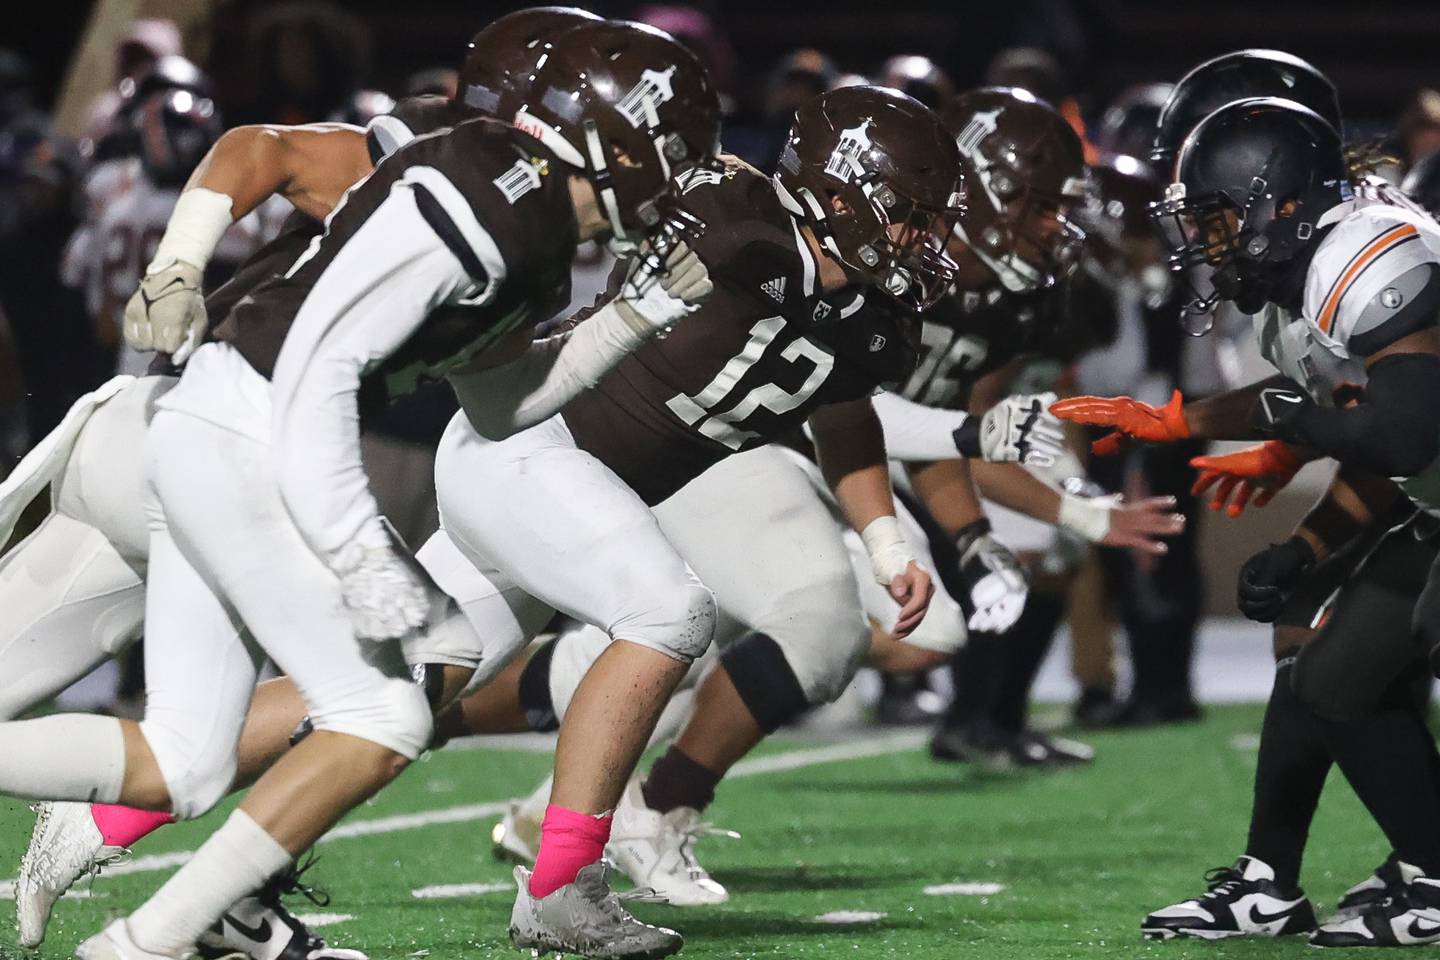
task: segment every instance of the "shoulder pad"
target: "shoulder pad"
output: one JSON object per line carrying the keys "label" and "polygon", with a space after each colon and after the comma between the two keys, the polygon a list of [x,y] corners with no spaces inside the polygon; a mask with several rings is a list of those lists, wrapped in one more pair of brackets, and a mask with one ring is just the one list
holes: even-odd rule
{"label": "shoulder pad", "polygon": [[366,133],[372,161],[377,163],[414,139],[452,125],[456,120],[450,101],[440,96],[421,96],[408,98],[399,102],[390,113],[374,117],[367,126]]}
{"label": "shoulder pad", "polygon": [[1425,262],[1414,265],[1398,276],[1390,278],[1388,284],[1359,307],[1351,323],[1349,346],[1359,356],[1368,356],[1418,330],[1435,325],[1440,314],[1440,263]]}
{"label": "shoulder pad", "polygon": [[1393,285],[1396,279],[1420,264],[1440,261],[1430,242],[1436,240],[1436,224],[1402,209],[1379,204],[1362,208],[1345,217],[1321,243],[1307,273],[1303,313],[1323,333],[1342,346],[1349,341],[1361,313],[1374,298]]}

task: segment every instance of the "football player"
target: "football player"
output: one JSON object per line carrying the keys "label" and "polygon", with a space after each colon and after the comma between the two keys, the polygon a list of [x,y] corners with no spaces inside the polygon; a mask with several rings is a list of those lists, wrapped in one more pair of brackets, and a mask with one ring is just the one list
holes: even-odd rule
{"label": "football player", "polygon": [[[1343,467],[1324,500],[1305,518],[1291,539],[1260,552],[1242,567],[1237,595],[1242,613],[1276,625],[1277,678],[1263,729],[1250,850],[1232,867],[1218,872],[1205,896],[1155,912],[1141,926],[1149,935],[1235,936],[1304,932],[1314,927],[1314,911],[1297,884],[1299,856],[1326,770],[1335,761],[1385,833],[1395,852],[1388,874],[1352,890],[1351,912],[1315,929],[1311,942],[1323,946],[1391,946],[1440,941],[1440,833],[1429,814],[1440,799],[1436,749],[1408,683],[1421,669],[1435,629],[1421,592],[1436,555],[1432,477],[1440,450],[1440,335],[1435,316],[1440,297],[1440,228],[1424,211],[1387,186],[1351,182],[1336,130],[1315,111],[1288,99],[1258,98],[1234,102],[1212,113],[1184,138],[1161,215],[1170,220],[1175,265],[1188,269],[1197,330],[1221,300],[1253,314],[1261,350],[1283,376],[1230,394],[1187,405],[1179,395],[1161,409],[1120,399],[1080,398],[1055,405],[1056,413],[1139,439],[1273,437],[1262,449],[1199,461],[1226,480],[1218,499],[1223,505],[1242,476],[1261,483],[1291,475],[1303,460],[1329,456]],[[1394,477],[1421,513],[1400,506],[1403,525],[1385,533],[1398,493]],[[1242,510],[1254,486],[1233,493]]]}
{"label": "football player", "polygon": [[[966,641],[968,619],[979,629],[1003,629],[1019,612],[1006,607],[1016,585],[1023,605],[1024,578],[1012,564],[1000,565],[981,552],[1000,549],[979,525],[965,539],[974,550],[957,550],[952,565],[964,569],[960,604],[938,590],[925,619],[898,644],[893,635],[901,607],[866,574],[869,563],[853,531],[848,565],[831,513],[813,492],[824,487],[810,464],[790,451],[764,447],[729,457],[653,508],[661,530],[715,594],[721,617],[713,670],[691,669],[685,682],[696,685],[695,712],[642,783],[632,783],[617,811],[608,854],[638,884],[652,887],[678,906],[721,902],[729,895],[695,859],[693,846],[703,830],[700,818],[727,770],[770,732],[841,692],[866,656],[890,669],[931,667]],[[1014,313],[977,314],[949,298],[921,315],[924,361],[895,393],[881,393],[874,401],[891,458],[927,463],[960,457],[1048,464],[1059,448],[1040,430],[1027,430],[1037,398],[1010,397],[981,418],[959,410],[977,366],[1000,366],[1026,345]],[[464,706],[471,720],[461,728],[485,733],[496,715],[541,727],[565,715],[580,677],[609,644],[603,631],[585,627],[544,644],[519,675],[477,692]],[[1172,531],[1180,518],[1165,516],[1160,502],[1119,509],[1113,501],[1080,505],[1022,472],[1019,479],[1040,489],[1027,508],[1052,523],[1062,520],[1110,543],[1149,546],[1148,535]],[[497,846],[518,859],[533,860],[536,829],[550,787],[546,783],[497,828]],[[896,513],[921,566],[936,575],[923,530],[900,503]],[[976,233],[997,220],[997,211],[973,194],[958,222]],[[965,276],[994,279],[996,275],[961,244],[950,247]],[[936,485],[925,493],[953,515],[954,484]],[[1041,108],[1006,91],[1001,99],[1022,111]],[[993,92],[977,99],[975,110],[989,110],[997,103]],[[1015,174],[1042,189],[1040,175],[1028,168]],[[1000,126],[1009,135],[1026,126],[1012,117]],[[1015,211],[1014,231],[1031,215]],[[981,518],[973,493],[974,512],[959,527]],[[999,156],[1004,135],[987,147]],[[1054,135],[1043,123],[1028,130]]]}
{"label": "football player", "polygon": [[[410,681],[394,641],[425,621],[427,595],[378,520],[355,450],[355,397],[363,375],[384,395],[470,364],[467,402],[501,406],[515,429],[604,372],[600,360],[685,316],[708,291],[703,266],[678,243],[638,267],[624,293],[560,350],[529,350],[529,331],[563,300],[575,238],[609,236],[634,245],[666,227],[670,173],[710,161],[717,147],[718,108],[702,68],[668,36],[634,26],[599,26],[566,33],[572,56],[560,57],[558,42],[536,82],[580,91],[579,105],[537,139],[480,119],[410,144],[353,192],[285,275],[264,280],[230,311],[215,343],[197,351],[152,424],[153,477],[165,514],[152,531],[148,635],[173,678],[202,668],[213,682],[154,680],[144,726],[113,729],[92,718],[60,718],[6,726],[21,755],[52,735],[66,736],[73,761],[4,784],[22,795],[101,795],[198,815],[229,789],[234,745],[254,678],[254,654],[233,639],[232,615],[286,668],[310,707],[316,731],[261,779],[240,810],[149,904],[81,946],[85,956],[168,956],[185,950],[228,904],[282,867],[350,806],[393,777],[429,738],[429,709],[422,691]],[[282,798],[311,787],[317,802],[301,810]],[[483,374],[482,367],[519,355],[521,368]],[[88,789],[76,782],[81,755],[89,755]],[[369,265],[361,275],[346,266],[362,254]],[[206,704],[184,702],[204,690]]]}
{"label": "football player", "polygon": [[[46,636],[46,644],[3,643],[6,682],[0,690],[0,716],[12,718],[66,686],[137,639],[142,628],[149,541],[143,511],[144,435],[157,400],[176,383],[169,375],[133,381],[121,377],[78,402],[60,427],[27,457],[0,488],[0,540],[12,529],[20,511],[49,484],[53,511],[38,530],[0,560],[0,591],[5,597],[4,636]],[[284,272],[320,229],[319,220],[375,161],[416,137],[480,113],[473,108],[433,97],[402,103],[400,117],[387,117],[366,132],[336,124],[236,128],[225,135],[192,181],[202,201],[182,203],[172,217],[175,236],[189,239],[184,262],[173,271],[149,294],[137,293],[129,310],[130,331],[184,346],[208,314],[221,319],[256,283]],[[42,939],[52,905],[78,876],[99,866],[174,817],[120,806],[44,803],[20,874],[16,898],[21,944],[34,947]],[[464,66],[467,88],[493,92],[526,78],[548,39],[595,16],[573,8],[535,8],[500,18],[476,35]],[[185,272],[202,275],[230,215],[214,216],[204,190],[225,195],[236,218],[268,200],[266,191],[279,191],[301,207],[277,239],[247,263],[241,274],[207,298],[174,277]],[[322,944],[279,907],[277,894],[289,881],[281,876],[257,898],[247,898],[228,912],[216,944],[265,960],[293,946],[319,958]],[[248,785],[285,748],[304,709],[291,681],[285,679],[261,685],[240,745],[236,787]],[[440,653],[456,690],[477,647],[458,618],[411,639],[410,663]],[[245,931],[263,928],[262,919],[286,934],[261,943]],[[60,580],[40,573],[61,566],[73,574]],[[192,75],[169,70],[165,75],[178,82]],[[432,632],[451,638],[438,644]]]}

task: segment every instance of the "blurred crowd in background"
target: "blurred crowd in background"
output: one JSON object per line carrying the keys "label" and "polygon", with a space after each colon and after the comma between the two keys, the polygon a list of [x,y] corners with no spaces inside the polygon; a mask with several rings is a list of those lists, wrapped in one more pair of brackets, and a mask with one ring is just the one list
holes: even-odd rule
{"label": "blurred crowd in background", "polygon": [[[161,18],[133,20],[116,46],[104,90],[62,134],[51,120],[66,63],[80,41],[79,21],[21,49],[0,46],[0,476],[60,419],[76,398],[118,372],[143,373],[147,358],[128,353],[120,333],[120,315],[152,253],[175,197],[194,165],[227,127],[249,123],[366,122],[407,95],[455,93],[456,68],[473,31],[518,4],[454,4],[417,6],[299,2],[223,2],[208,13],[201,33]],[[1020,86],[1053,103],[1083,137],[1097,188],[1084,220],[1092,240],[1068,302],[1080,332],[1068,381],[1074,390],[1163,402],[1177,386],[1191,399],[1224,389],[1237,375],[1231,342],[1223,336],[1188,341],[1175,321],[1178,303],[1145,213],[1166,175],[1147,160],[1155,121],[1171,80],[1206,56],[1248,45],[1286,47],[1285,37],[1209,32],[1213,50],[1188,50],[1183,37],[1192,13],[1176,12],[1167,47],[1134,47],[1122,70],[1112,58],[1149,20],[1127,21],[1124,0],[1092,5],[1075,0],[1037,0],[968,15],[963,4],[885,12],[866,6],[794,4],[757,22],[761,4],[595,4],[596,12],[648,21],[689,43],[710,68],[727,106],[725,148],[770,171],[797,105],[828,88],[868,81],[894,86],[935,107],[969,84]],[[1168,722],[1198,716],[1189,676],[1203,589],[1192,526],[1167,557],[1146,564],[1117,551],[1068,571],[1103,589],[1071,591],[1096,609],[1070,613],[1078,719],[1087,724]],[[1433,210],[1440,197],[1440,93],[1421,77],[1346,86],[1375,51],[1367,47],[1346,66],[1340,38],[1331,38],[1333,56],[1313,59],[1336,79],[1353,125],[1345,133],[1385,156],[1379,174],[1409,184]],[[1174,493],[1190,508],[1188,459],[1202,450],[1184,443],[1091,464],[1093,479],[1116,493]],[[207,279],[217,282],[271,235],[290,208],[277,198],[232,230]],[[882,721],[926,720],[945,705],[926,677],[890,681],[879,708]],[[1115,621],[1126,629],[1134,691],[1118,700],[1111,633]],[[1327,4],[1305,4],[1312,35],[1324,21],[1340,32],[1350,20],[1326,20]],[[584,253],[596,278],[605,276],[596,251]],[[84,16],[89,5],[68,0],[61,6]],[[985,709],[973,696],[955,709]],[[409,16],[415,29],[391,29]]]}

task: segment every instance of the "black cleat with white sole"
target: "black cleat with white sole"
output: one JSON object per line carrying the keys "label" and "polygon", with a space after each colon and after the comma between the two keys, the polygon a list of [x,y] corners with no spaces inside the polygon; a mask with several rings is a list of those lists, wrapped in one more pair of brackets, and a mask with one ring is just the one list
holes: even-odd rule
{"label": "black cleat with white sole", "polygon": [[203,960],[217,960],[239,954],[254,960],[368,960],[368,955],[357,950],[331,947],[320,937],[310,932],[302,922],[285,908],[280,898],[290,894],[300,894],[318,907],[329,905],[329,895],[299,882],[301,874],[315,863],[312,859],[303,866],[290,868],[273,878],[253,896],[244,898],[232,907],[199,941],[197,956]]}
{"label": "black cleat with white sole", "polygon": [[1423,876],[1418,869],[1398,861],[1396,866],[1404,885],[1391,896],[1374,903],[1348,919],[1330,921],[1321,926],[1311,937],[1311,944],[1322,947],[1394,947],[1440,943],[1440,880]]}
{"label": "black cleat with white sole", "polygon": [[1405,883],[1398,858],[1392,853],[1371,875],[1345,892],[1338,902],[1336,912],[1326,923],[1331,923],[1353,918],[1367,909],[1393,897],[1403,890]]}
{"label": "black cleat with white sole", "polygon": [[1263,938],[1309,933],[1316,928],[1316,920],[1312,905],[1300,889],[1285,889],[1275,882],[1273,869],[1254,857],[1242,856],[1230,867],[1213,869],[1206,874],[1207,892],[1198,898],[1183,901],[1153,912],[1141,922],[1142,935],[1150,939],[1185,937],[1213,940],[1242,937]]}

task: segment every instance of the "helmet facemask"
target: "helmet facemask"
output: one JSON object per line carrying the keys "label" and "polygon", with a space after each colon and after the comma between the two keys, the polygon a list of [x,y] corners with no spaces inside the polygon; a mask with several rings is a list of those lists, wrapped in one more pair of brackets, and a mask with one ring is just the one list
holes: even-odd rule
{"label": "helmet facemask", "polygon": [[977,155],[972,157],[979,196],[971,203],[980,215],[960,220],[956,233],[997,276],[1005,288],[1013,293],[1049,289],[1070,275],[1078,263],[1086,234],[1070,216],[1074,205],[1088,198],[1087,181],[1074,178],[1067,180],[1059,194],[1048,193],[1031,186],[1012,151],[1016,165],[987,164]]}

